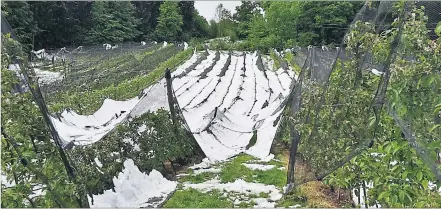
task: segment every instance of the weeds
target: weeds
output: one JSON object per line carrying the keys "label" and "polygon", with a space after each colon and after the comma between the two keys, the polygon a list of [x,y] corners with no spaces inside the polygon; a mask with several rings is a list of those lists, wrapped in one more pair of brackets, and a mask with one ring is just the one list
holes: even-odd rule
{"label": "weeds", "polygon": [[216,174],[209,172],[206,172],[195,175],[189,175],[180,177],[178,181],[182,183],[185,182],[189,182],[193,184],[205,182],[206,181],[212,179],[216,176]]}
{"label": "weeds", "polygon": [[[265,171],[257,170],[252,170],[241,164],[256,159],[248,155],[243,155],[243,154],[229,162],[224,165],[220,174],[220,178],[222,183],[231,182],[235,181],[237,179],[243,179],[248,182],[254,182],[272,185],[282,188],[285,184],[286,180],[286,174],[284,171],[280,170],[276,167],[270,170]],[[281,162],[273,161],[274,164],[278,164]]]}
{"label": "weeds", "polygon": [[167,208],[229,208],[233,206],[233,205],[227,198],[222,196],[221,192],[217,190],[214,190],[210,192],[204,193],[191,188],[187,190],[182,190],[176,191],[171,199],[167,201],[164,207]]}

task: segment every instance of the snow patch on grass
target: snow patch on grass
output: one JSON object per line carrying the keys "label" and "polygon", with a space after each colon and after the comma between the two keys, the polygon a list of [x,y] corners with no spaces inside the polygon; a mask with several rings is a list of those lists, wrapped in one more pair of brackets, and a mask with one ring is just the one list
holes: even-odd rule
{"label": "snow patch on grass", "polygon": [[214,179],[198,184],[183,183],[183,188],[186,189],[192,188],[204,192],[208,192],[213,190],[217,190],[229,192],[234,192],[247,195],[247,196],[252,195],[258,195],[261,193],[265,193],[269,194],[269,197],[265,199],[263,198],[257,198],[251,199],[256,203],[255,207],[274,207],[276,201],[282,198],[282,195],[278,189],[273,185],[267,185],[259,183],[253,183],[247,182],[241,179],[237,179],[236,181],[227,183],[220,183],[220,179]]}

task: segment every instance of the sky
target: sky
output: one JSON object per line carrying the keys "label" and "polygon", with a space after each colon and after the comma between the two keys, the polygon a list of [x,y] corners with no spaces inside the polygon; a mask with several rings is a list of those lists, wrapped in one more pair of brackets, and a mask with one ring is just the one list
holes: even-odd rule
{"label": "sky", "polygon": [[236,6],[237,6],[241,5],[241,1],[195,1],[194,5],[195,7],[199,12],[199,14],[206,18],[208,22],[209,21],[214,18],[215,14],[215,10],[218,5],[222,3],[224,7],[225,8],[229,10],[233,13],[234,15]]}

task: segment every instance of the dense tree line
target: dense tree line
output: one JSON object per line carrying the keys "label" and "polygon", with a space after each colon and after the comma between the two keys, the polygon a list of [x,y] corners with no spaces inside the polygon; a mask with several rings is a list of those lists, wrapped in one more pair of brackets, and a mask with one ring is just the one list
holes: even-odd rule
{"label": "dense tree line", "polygon": [[66,2],[37,2],[13,1],[2,3],[2,10],[21,42],[31,50],[33,45],[35,49],[96,44],[100,44],[108,42],[113,43],[128,41],[143,41],[148,40],[165,41],[188,41],[192,38],[200,38],[208,36],[208,23],[194,8],[194,2],[154,2],[150,1],[114,2],[88,1]]}
{"label": "dense tree line", "polygon": [[242,47],[249,49],[257,49],[280,48],[291,47],[295,45],[300,46],[340,43],[346,29],[364,2],[361,2],[274,2],[265,1],[257,2],[242,1],[242,4],[236,8],[236,13],[233,15],[221,5],[217,6],[216,15],[218,22],[211,21],[211,35],[219,37],[228,36],[233,40],[244,40]]}
{"label": "dense tree line", "polygon": [[[363,4],[363,2],[338,2],[326,1],[314,2],[302,1],[298,2],[244,1],[237,7],[235,12],[227,10],[222,4],[218,5],[215,11],[215,18],[209,22],[195,10],[194,1],[168,2],[153,1],[109,2],[81,1],[73,2],[33,2],[16,1],[3,3],[2,10],[22,43],[30,48],[34,43],[35,49],[122,42],[127,41],[190,41],[194,39],[202,40],[207,38],[230,37],[231,41],[241,40],[240,49],[265,50],[272,48],[280,49],[295,46],[340,44],[346,30]],[[441,7],[441,2],[426,2],[419,6],[424,6],[428,9],[429,24],[438,23],[439,15],[434,8]]]}

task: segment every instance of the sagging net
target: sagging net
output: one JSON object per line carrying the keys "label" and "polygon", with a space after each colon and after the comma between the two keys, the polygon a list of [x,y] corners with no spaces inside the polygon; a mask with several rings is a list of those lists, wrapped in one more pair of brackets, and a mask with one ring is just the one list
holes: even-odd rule
{"label": "sagging net", "polygon": [[[172,73],[172,98],[168,99],[162,95],[168,95],[166,88],[166,81],[162,80],[146,89],[143,98],[129,115],[133,118],[145,113],[147,109],[154,110],[164,106],[169,100],[173,101],[173,110],[188,132],[194,136],[201,149],[211,161],[222,161],[241,153],[246,153],[259,158],[264,158],[270,156],[270,148],[285,100],[289,93],[289,88],[292,83],[294,74],[292,70],[280,68],[276,71],[272,69],[273,65],[268,56],[262,56],[258,53],[242,52],[214,51],[207,50],[195,53],[191,58]],[[165,109],[170,109],[166,104]]]}
{"label": "sagging net", "polygon": [[[291,96],[284,112],[282,122],[278,129],[275,141],[291,142],[291,153],[295,153],[295,170],[292,181],[295,186],[311,181],[320,180],[379,142],[405,139],[440,182],[441,180],[439,158],[439,151],[441,147],[439,122],[440,82],[440,68],[439,57],[439,47],[428,37],[423,10],[412,2],[401,3],[391,2],[371,2],[364,5],[348,29],[343,42],[339,47],[311,47],[295,50],[297,54],[293,60],[301,69],[298,79],[291,89]],[[412,27],[420,28],[412,31]],[[424,62],[431,59],[430,64]]]}

